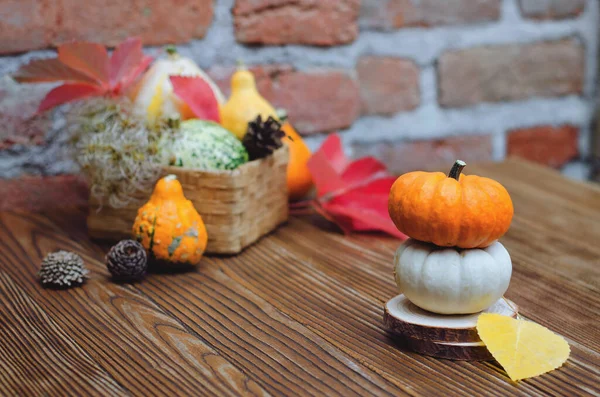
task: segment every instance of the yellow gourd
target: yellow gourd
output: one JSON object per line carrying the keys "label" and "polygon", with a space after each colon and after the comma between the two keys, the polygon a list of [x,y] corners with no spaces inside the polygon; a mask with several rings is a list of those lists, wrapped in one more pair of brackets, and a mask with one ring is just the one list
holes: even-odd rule
{"label": "yellow gourd", "polygon": [[259,115],[265,120],[270,116],[277,119],[276,110],[261,96],[256,87],[255,79],[253,74],[243,66],[239,66],[237,70],[233,75],[231,79],[231,95],[228,101],[220,107],[220,118],[222,126],[242,140],[247,131],[248,123],[253,120]]}
{"label": "yellow gourd", "polygon": [[134,110],[139,114],[144,116],[151,124],[161,116],[165,117],[179,115],[183,120],[193,118],[193,113],[190,108],[173,93],[173,87],[168,76],[190,76],[199,77],[206,81],[211,88],[219,104],[223,104],[225,99],[219,88],[210,78],[193,60],[179,55],[174,46],[170,46],[166,48],[167,58],[157,59],[146,73],[132,94],[132,98],[134,102]]}
{"label": "yellow gourd", "polygon": [[301,137],[287,120],[287,114],[283,111],[278,111],[264,98],[260,94],[256,86],[254,75],[243,66],[239,66],[231,79],[232,92],[229,99],[220,109],[220,115],[221,125],[242,140],[247,131],[249,122],[255,120],[259,114],[264,121],[270,116],[282,123],[282,129],[286,134],[282,141],[289,147],[290,154],[287,171],[287,183],[290,200],[299,200],[306,196],[313,186],[312,176],[307,166],[308,159],[312,156],[310,150]]}
{"label": "yellow gourd", "polygon": [[143,245],[153,259],[174,264],[183,264],[196,265],[200,260],[207,246],[207,234],[204,222],[190,201],[185,198],[182,187],[175,175],[170,175],[160,179],[157,183],[149,201],[139,209],[133,227],[133,237]]}

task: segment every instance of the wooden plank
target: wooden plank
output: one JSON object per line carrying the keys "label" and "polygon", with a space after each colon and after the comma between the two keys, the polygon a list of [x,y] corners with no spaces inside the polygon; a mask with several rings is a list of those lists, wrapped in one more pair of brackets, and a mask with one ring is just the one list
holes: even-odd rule
{"label": "wooden plank", "polygon": [[[166,393],[177,395],[215,394],[235,396],[243,394],[259,396],[268,394],[250,378],[221,356],[208,344],[196,334],[160,308],[130,285],[119,285],[110,281],[105,267],[100,261],[102,257],[99,253],[88,250],[71,240],[42,216],[11,214],[0,214],[0,269],[7,273],[25,291],[63,328],[69,330],[71,338],[90,354],[118,383],[135,394],[148,395],[162,395]],[[44,253],[60,248],[80,253],[92,272],[92,278],[84,287],[65,291],[44,290],[39,284],[35,274]]]}
{"label": "wooden plank", "polygon": [[[213,344],[224,355],[241,367],[252,373],[258,369],[265,372],[259,379],[269,376],[264,386],[275,394],[296,392],[297,386],[307,382],[305,372],[320,379],[324,377],[323,372],[330,368],[320,368],[327,364],[339,371],[348,372],[350,379],[358,379],[360,384],[365,384],[365,390],[356,387],[360,394],[386,394],[390,392],[396,395],[400,392],[382,381],[377,374],[335,349],[299,323],[291,322],[287,316],[278,315],[278,311],[270,304],[258,298],[224,275],[223,271],[217,268],[209,272],[210,268],[205,265],[213,259],[205,258],[197,274],[189,273],[178,275],[168,275],[172,279],[165,283],[164,275],[150,275],[146,281],[136,285],[140,290],[193,329]],[[244,329],[237,329],[248,320],[243,314],[233,315],[229,310],[225,320],[221,319],[224,310],[219,304],[238,301],[248,301],[263,309],[266,315],[261,313],[259,320],[266,324],[274,323],[263,329],[254,329],[253,335],[246,335]],[[281,355],[277,354],[269,355],[273,351],[267,350],[265,356],[254,357],[252,353],[256,351],[254,344],[258,344],[259,352],[263,340],[272,343],[282,336],[278,333],[283,333],[285,342],[291,345],[292,352]],[[52,217],[72,239],[82,241],[86,238],[80,224],[71,220],[65,222],[65,217]],[[350,393],[346,386],[347,381],[343,378],[339,381],[328,379],[336,390],[343,394]],[[215,299],[205,287],[210,284],[216,292],[223,291],[234,294],[226,299]],[[296,351],[303,353],[308,348],[316,363],[306,363],[304,359],[293,359]],[[322,394],[307,386],[301,394]],[[226,257],[223,261],[233,264],[234,257]],[[412,394],[410,384],[405,391]],[[179,282],[186,282],[187,287],[182,287]],[[250,338],[256,334],[258,341]],[[335,394],[332,390],[328,390],[328,394]],[[255,265],[247,263],[250,269]],[[296,342],[301,348],[290,342]]]}
{"label": "wooden plank", "polygon": [[93,396],[124,395],[128,393],[82,349],[69,335],[66,331],[55,323],[26,292],[22,289],[4,272],[0,272],[0,395],[52,395],[57,396],[66,395],[75,390],[82,394]]}
{"label": "wooden plank", "polygon": [[[227,276],[222,269],[209,265],[211,259],[205,259],[199,272],[171,276],[167,282],[159,277],[151,277],[138,288],[208,341],[228,359],[246,371],[260,377],[259,383],[271,393],[279,395],[333,395],[348,396],[352,395],[393,394],[399,393],[392,386],[366,367],[336,349],[309,330],[300,322],[294,321],[280,312],[269,302],[260,298]],[[250,269],[254,263],[247,263]]]}
{"label": "wooden plank", "polygon": [[[392,381],[409,383],[420,394],[429,394],[436,391],[426,389],[433,386],[438,393],[458,392],[466,386],[477,393],[509,393],[511,389],[503,372],[496,370],[483,375],[480,371],[488,368],[485,364],[467,363],[448,366],[447,362],[440,360],[429,361],[424,357],[394,349],[381,324],[383,301],[397,294],[391,273],[393,249],[382,263],[371,257],[367,260],[361,259],[365,237],[345,237],[317,232],[313,226],[294,220],[289,228],[280,229],[270,240],[245,252],[243,257],[232,258],[231,260],[255,264],[250,271],[244,266],[220,266],[224,271],[265,299],[274,302],[279,309],[294,319],[305,322],[309,328],[345,352],[362,361]],[[546,376],[522,382],[513,392],[525,391],[530,394],[558,387],[559,383],[552,373]],[[387,265],[389,277],[379,284],[379,292],[373,295],[380,276],[373,270]],[[581,379],[593,379],[589,368],[569,367]],[[594,385],[589,383],[563,385],[564,389],[579,393],[585,387]],[[354,282],[347,279],[342,283],[336,275],[341,271],[355,273]],[[351,244],[337,244],[339,238],[352,240]],[[328,249],[313,250],[317,245]],[[477,372],[482,378],[470,377]]]}
{"label": "wooden plank", "polygon": [[[92,361],[117,385],[135,394],[302,395],[429,395],[452,394],[505,395],[600,395],[600,332],[597,319],[600,315],[600,228],[600,189],[564,180],[556,173],[516,160],[501,164],[470,167],[470,172],[495,178],[504,183],[513,197],[517,211],[511,230],[502,240],[513,258],[514,274],[507,296],[519,304],[522,314],[567,337],[573,351],[565,367],[543,376],[513,384],[495,363],[455,362],[431,358],[402,350],[385,331],[382,324],[383,304],[397,293],[392,276],[392,258],[399,241],[373,233],[346,237],[298,218],[238,256],[205,258],[195,272],[180,274],[153,274],[137,284],[114,284],[108,279],[102,257],[105,251],[88,241],[83,212],[69,211],[47,217],[25,214],[0,214],[0,270],[61,329],[68,330],[72,343],[86,351]],[[67,291],[44,291],[34,280],[41,256],[57,247],[81,252],[94,274],[85,287]],[[11,372],[4,379],[0,374],[0,388],[18,379],[11,375],[23,370],[14,359],[7,364]],[[73,374],[83,383],[88,373]],[[22,325],[9,332],[9,341]]]}
{"label": "wooden plank", "polygon": [[[269,392],[289,394],[306,393],[319,396],[324,389],[329,395],[384,394],[395,393],[393,386],[335,349],[301,325],[280,314],[273,307],[230,280],[219,271],[209,273],[201,268],[198,273],[171,274],[152,274],[143,282],[127,288],[127,292],[139,291],[135,299],[150,299],[168,316],[177,317],[178,322],[219,352],[219,354],[241,369]],[[101,254],[97,251],[93,253],[83,245],[73,242],[68,236],[77,240],[85,238],[82,232],[71,230],[66,234],[41,217],[30,215],[5,214],[6,222],[10,222],[15,230],[30,230],[32,234],[43,235],[45,239],[36,238],[37,250],[42,251],[52,250],[57,244],[68,249],[83,253],[87,262],[91,264],[97,279],[90,282],[84,288],[65,292],[87,291],[84,300],[92,299],[94,306],[106,301],[116,299],[101,292],[105,289],[124,288],[109,281],[104,267],[97,259]],[[141,357],[128,357],[131,366],[136,367]],[[151,341],[138,341],[135,351],[144,350],[143,346]],[[125,319],[115,319],[107,320],[114,328]],[[132,316],[142,309],[139,304],[130,310]],[[129,338],[134,339],[135,328],[131,328]],[[110,335],[111,339],[119,339],[117,335]],[[129,386],[127,379],[119,379]],[[98,346],[88,346],[96,351]],[[68,222],[62,222],[68,228]]]}

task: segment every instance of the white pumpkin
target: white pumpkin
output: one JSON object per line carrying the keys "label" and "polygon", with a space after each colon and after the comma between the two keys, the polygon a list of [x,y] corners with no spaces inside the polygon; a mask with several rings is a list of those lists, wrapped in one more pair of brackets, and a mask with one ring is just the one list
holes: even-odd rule
{"label": "white pumpkin", "polygon": [[168,76],[187,76],[200,77],[208,83],[220,105],[225,102],[225,98],[219,88],[212,80],[195,62],[188,58],[180,56],[174,47],[170,46],[166,49],[167,57],[156,60],[144,75],[133,94],[134,110],[139,114],[147,118],[151,122],[161,116],[180,115],[184,120],[193,117],[191,111],[173,92],[173,87]]}
{"label": "white pumpkin", "polygon": [[395,279],[400,291],[413,303],[422,309],[441,314],[461,314],[474,313],[484,310],[501,298],[508,288],[512,271],[511,257],[502,244],[496,242],[485,248],[465,249],[441,247],[408,238],[398,249],[394,259],[394,269]]}

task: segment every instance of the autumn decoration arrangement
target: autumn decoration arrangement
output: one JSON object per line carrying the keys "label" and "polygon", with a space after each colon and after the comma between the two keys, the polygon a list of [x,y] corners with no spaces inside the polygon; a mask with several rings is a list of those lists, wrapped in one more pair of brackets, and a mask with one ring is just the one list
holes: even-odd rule
{"label": "autumn decoration arrangement", "polygon": [[[347,159],[339,136],[331,133],[314,155],[290,123],[285,112],[274,108],[258,91],[253,73],[241,64],[231,77],[231,94],[229,99],[197,64],[170,47],[155,60],[143,53],[141,40],[131,37],[116,47],[110,56],[106,48],[94,43],[72,43],[60,45],[57,58],[33,60],[13,76],[22,83],[51,82],[57,84],[39,104],[39,113],[66,104],[73,152],[91,186],[88,233],[95,238],[122,239],[106,254],[106,266],[113,280],[128,282],[142,279],[151,265],[175,270],[197,265],[206,253],[236,254],[287,220],[289,213],[316,213],[337,224],[342,231],[380,231],[403,240],[394,257],[394,278],[401,294],[386,302],[384,323],[402,344],[420,353],[457,360],[497,360],[513,380],[536,376],[561,366],[570,354],[566,340],[535,323],[519,318],[517,305],[503,297],[509,286],[512,270],[511,256],[498,239],[508,231],[513,215],[513,204],[507,190],[495,180],[461,173],[466,164],[457,160],[449,173],[410,172],[395,179],[376,158]],[[81,257],[68,251],[47,254],[38,273],[43,287],[70,288],[83,284],[89,273]]]}
{"label": "autumn decoration arrangement", "polygon": [[386,303],[383,322],[404,346],[427,355],[458,360],[495,360],[505,369],[512,381],[539,375],[559,367],[568,359],[570,350],[567,341],[539,325],[520,318],[517,305],[503,297],[510,283],[512,264],[509,253],[498,240],[509,228],[514,211],[511,199],[505,188],[493,179],[461,174],[466,164],[458,159],[448,175],[440,172],[413,172],[402,175],[390,187],[388,208],[390,217],[397,229],[409,237],[397,250],[394,260],[394,278],[401,294]]}

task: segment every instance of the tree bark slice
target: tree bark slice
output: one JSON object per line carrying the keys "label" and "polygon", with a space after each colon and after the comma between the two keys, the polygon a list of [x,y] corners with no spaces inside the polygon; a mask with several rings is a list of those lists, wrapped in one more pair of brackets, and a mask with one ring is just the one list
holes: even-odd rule
{"label": "tree bark slice", "polygon": [[[405,338],[411,338],[423,341],[448,344],[463,343],[476,343],[481,342],[476,330],[477,319],[480,313],[461,315],[444,315],[428,312],[411,303],[404,295],[399,295],[386,302],[384,313],[384,324],[389,331]],[[513,318],[517,316],[518,308],[513,302],[502,298],[483,312],[502,314]]]}
{"label": "tree bark slice", "polygon": [[393,340],[400,348],[416,352],[417,353],[444,359],[463,361],[492,361],[493,357],[483,342],[465,343],[447,343],[437,342],[393,335]]}

